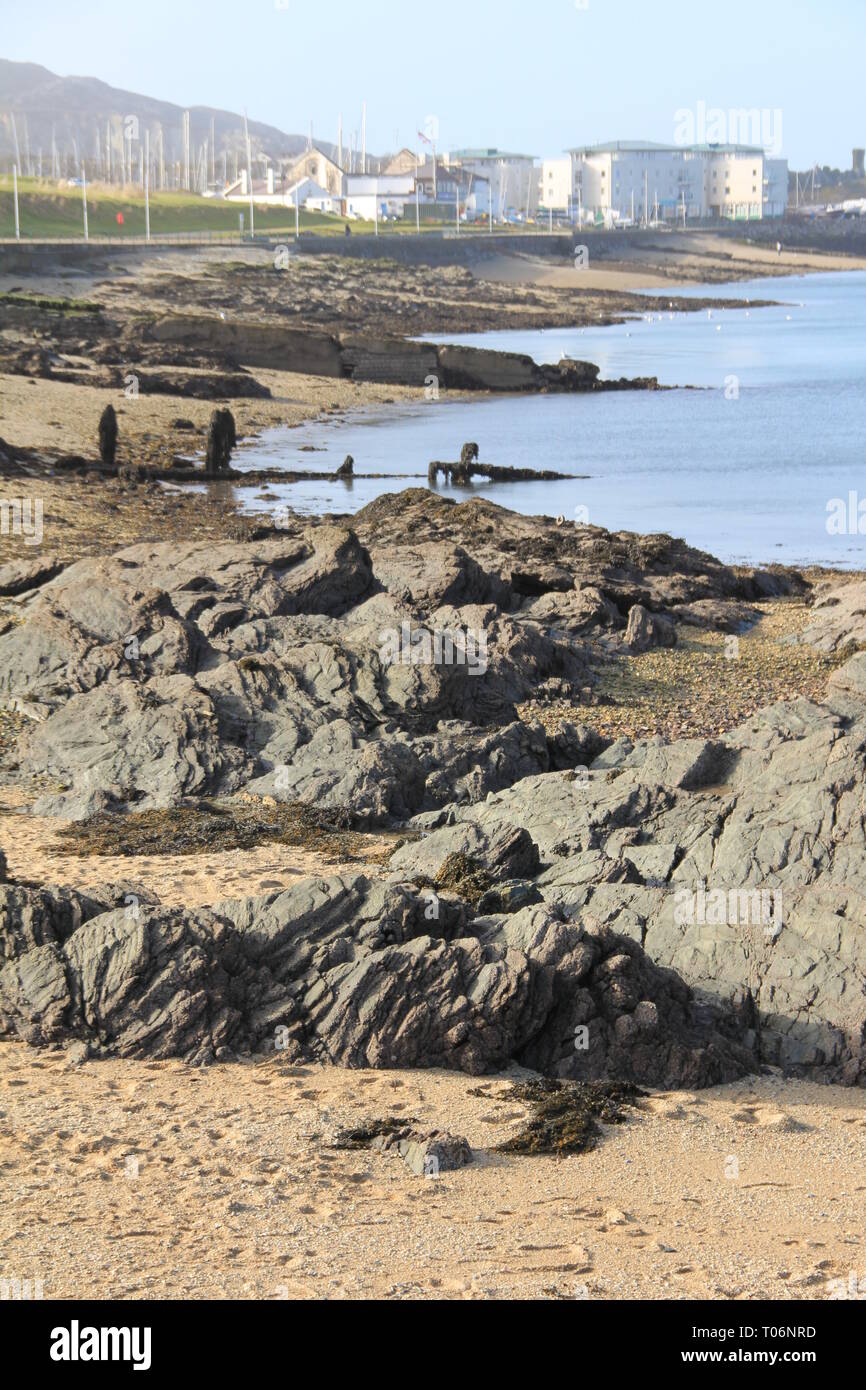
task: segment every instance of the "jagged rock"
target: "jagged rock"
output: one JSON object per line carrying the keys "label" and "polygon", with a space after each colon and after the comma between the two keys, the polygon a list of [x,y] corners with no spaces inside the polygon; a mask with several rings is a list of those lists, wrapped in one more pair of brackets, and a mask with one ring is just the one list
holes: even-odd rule
{"label": "jagged rock", "polygon": [[648,1084],[701,1086],[735,1078],[752,1066],[752,1055],[734,1039],[734,1011],[701,1007],[673,973],[655,968],[638,945],[609,931],[566,921],[548,906],[531,907],[472,932],[465,919],[431,895],[408,884],[383,885],[360,875],[305,882],[274,896],[218,905],[211,912],[148,907],[99,913],[76,925],[68,901],[29,889],[0,889],[0,1028],[38,1045],[85,1042],[94,1056],[182,1057],[198,1064],[230,1053],[278,1049],[288,1058],[327,1061],[350,1067],[443,1067],[478,1074],[516,1059],[574,1079],[616,1075]]}
{"label": "jagged rock", "polygon": [[670,620],[658,614],[651,613],[639,603],[630,610],[624,641],[629,650],[636,654],[646,651],[653,647],[674,647],[677,643],[676,628]]}
{"label": "jagged rock", "polygon": [[0,884],[5,884],[8,880],[8,868],[5,854],[0,847]]}
{"label": "jagged rock", "polygon": [[407,1166],[416,1176],[435,1179],[445,1172],[456,1171],[472,1163],[473,1159],[472,1151],[466,1138],[445,1132],[434,1131],[429,1134],[400,1139],[396,1146],[400,1155]]}
{"label": "jagged rock", "polygon": [[406,873],[436,880],[450,856],[458,855],[481,866],[492,877],[498,879],[520,879],[533,878],[540,868],[538,847],[523,827],[498,825],[491,835],[481,823],[481,817],[461,818],[453,826],[398,850],[390,861],[392,869],[397,876]]}
{"label": "jagged rock", "polygon": [[38,558],[13,561],[0,566],[0,596],[13,596],[29,592],[43,585],[60,573],[65,567],[56,555],[45,555]]}
{"label": "jagged rock", "polygon": [[866,582],[859,580],[837,581],[820,582],[815,589],[812,621],[799,635],[798,640],[822,652],[844,651],[847,646],[857,647],[866,644]]}
{"label": "jagged rock", "polygon": [[621,627],[622,618],[617,607],[594,586],[584,585],[579,590],[563,593],[547,593],[537,598],[525,601],[521,610],[522,614],[545,627],[558,629],[573,635],[582,635],[589,632]]}
{"label": "jagged rock", "polygon": [[668,538],[622,536],[515,515],[480,499],[458,506],[416,489],[363,508],[352,527],[294,522],[270,538],[230,543],[146,544],[79,561],[21,600],[22,623],[0,635],[0,698],[35,717],[17,749],[20,776],[47,775],[62,788],[38,802],[38,812],[78,818],[105,809],[167,807],[188,796],[231,794],[241,789],[347,809],[359,824],[378,825],[457,803],[476,803],[525,777],[586,763],[603,748],[596,736],[567,725],[550,737],[517,716],[525,704],[585,698],[594,678],[584,637],[621,628],[636,601],[675,612],[678,606],[712,600],[736,605],[759,584]]}
{"label": "jagged rock", "polygon": [[704,998],[739,1010],[743,1038],[758,1047],[762,1063],[844,1084],[866,1083],[866,938],[860,928],[866,914],[866,835],[863,808],[866,791],[866,660],[859,655],[836,673],[825,705],[802,699],[771,707],[719,740],[618,742],[595,760],[586,779],[570,773],[530,777],[478,805],[444,808],[443,824],[418,843],[405,845],[392,859],[391,868],[402,876],[434,872],[449,854],[459,851],[483,858],[483,846],[519,828],[536,843],[543,866],[533,881],[547,903],[579,921],[591,920],[641,944],[658,965],[672,968]]}
{"label": "jagged rock", "polygon": [[676,611],[677,621],[687,625],[727,633],[740,633],[758,621],[762,612],[751,605],[733,600],[704,599],[679,606]]}
{"label": "jagged rock", "polygon": [[354,460],[352,456],[348,455],[345,460],[336,473],[337,478],[352,478],[354,470]]}
{"label": "jagged rock", "polygon": [[509,595],[509,588],[498,575],[486,572],[461,547],[439,542],[421,542],[410,550],[392,551],[372,545],[370,552],[374,569],[388,591],[402,604],[428,612],[446,606],[461,607],[465,604],[480,604],[493,603],[506,607]]}

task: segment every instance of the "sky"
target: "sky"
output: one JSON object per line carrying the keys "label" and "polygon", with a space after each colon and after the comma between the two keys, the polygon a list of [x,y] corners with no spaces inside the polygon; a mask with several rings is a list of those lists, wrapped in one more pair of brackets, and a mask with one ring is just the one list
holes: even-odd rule
{"label": "sky", "polygon": [[851,167],[851,147],[866,145],[866,108],[862,99],[866,30],[866,0],[584,0],[436,0],[428,5],[405,0],[131,0],[41,0],[37,6],[0,0],[0,57],[39,63],[60,74],[96,76],[110,84],[184,105],[211,105],[242,112],[292,133],[306,133],[312,120],[315,138],[336,141],[340,112],[346,138],[361,125],[362,103],[367,102],[368,149],[374,154],[419,144],[417,131],[439,129],[438,149],[489,146],[551,158],[570,147],[604,140],[642,138],[672,143],[685,111],[757,109],[791,167]]}

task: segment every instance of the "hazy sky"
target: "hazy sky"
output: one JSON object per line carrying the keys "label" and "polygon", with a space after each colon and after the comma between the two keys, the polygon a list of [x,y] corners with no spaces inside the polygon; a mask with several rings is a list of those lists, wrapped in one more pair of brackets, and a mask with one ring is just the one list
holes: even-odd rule
{"label": "hazy sky", "polygon": [[305,132],[312,118],[316,137],[335,140],[340,110],[346,133],[360,126],[362,101],[368,103],[368,146],[372,153],[418,142],[416,132],[430,116],[438,117],[441,149],[487,144],[549,157],[574,144],[620,138],[674,139],[675,111],[698,107],[779,109],[782,114],[782,151],[797,168],[819,163],[850,168],[852,145],[866,145],[866,107],[862,97],[866,54],[866,0],[499,0],[437,0],[429,5],[405,0],[84,0],[42,0],[36,5],[0,0],[0,56],[41,63],[60,74],[93,75],[111,84],[183,104],[207,104],[241,111],[288,131]]}

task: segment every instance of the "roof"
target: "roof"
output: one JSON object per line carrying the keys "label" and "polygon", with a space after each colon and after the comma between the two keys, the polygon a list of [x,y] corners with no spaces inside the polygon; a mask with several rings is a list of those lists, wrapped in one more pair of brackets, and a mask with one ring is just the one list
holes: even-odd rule
{"label": "roof", "polygon": [[298,197],[331,198],[340,199],[341,195],[337,193],[332,193],[309,176],[305,176],[284,191],[284,196],[292,199],[297,191]]}
{"label": "roof", "polygon": [[625,140],[573,147],[567,153],[574,154],[645,153],[657,152],[676,153],[714,153],[765,154],[762,147],[732,144],[708,144],[692,145],[668,144],[650,141],[634,141]]}
{"label": "roof", "polygon": [[534,161],[537,157],[533,155],[501,151],[495,148],[479,148],[450,151],[449,157],[453,160],[467,159],[482,160],[491,159],[495,160]]}
{"label": "roof", "polygon": [[329,154],[314,142],[311,146],[307,146],[304,150],[292,155],[282,162],[288,166],[293,167],[305,159],[309,159],[313,155],[319,155],[335,168],[341,169],[335,157]]}
{"label": "roof", "polygon": [[[436,166],[437,171],[436,178],[444,182],[451,182],[463,185],[473,182],[478,183],[489,183],[489,179],[482,175],[475,174],[459,165],[446,165],[437,159]],[[416,178],[421,181],[431,181],[434,177],[434,167],[432,161],[427,161],[417,168]]]}

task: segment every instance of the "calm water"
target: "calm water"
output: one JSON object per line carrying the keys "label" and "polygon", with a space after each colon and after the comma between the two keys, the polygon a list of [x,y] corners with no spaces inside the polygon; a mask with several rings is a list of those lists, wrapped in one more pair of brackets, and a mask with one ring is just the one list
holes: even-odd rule
{"label": "calm water", "polygon": [[[238,466],[335,470],[350,452],[358,472],[390,474],[392,479],[269,486],[274,506],[287,503],[301,512],[355,511],[381,493],[414,485],[396,474],[420,474],[416,485],[425,485],[429,460],[457,458],[463,441],[478,440],[483,463],[549,468],[586,477],[559,483],[496,485],[482,482],[470,489],[440,489],[447,496],[481,494],[519,511],[573,517],[585,507],[593,524],[642,532],[667,531],[728,561],[811,563],[866,569],[865,537],[827,534],[827,503],[853,491],[866,500],[866,272],[767,280],[684,291],[700,297],[770,298],[786,302],[779,308],[674,315],[667,312],[668,291],[658,291],[659,313],[611,328],[456,335],[447,340],[528,353],[538,361],[557,361],[565,354],[599,363],[603,377],[656,375],[663,384],[703,389],[582,396],[505,397],[457,402],[420,400],[293,429],[271,429],[237,456]],[[263,503],[253,492],[239,494],[246,506],[260,510]],[[301,452],[301,445],[314,445],[323,452]]]}

